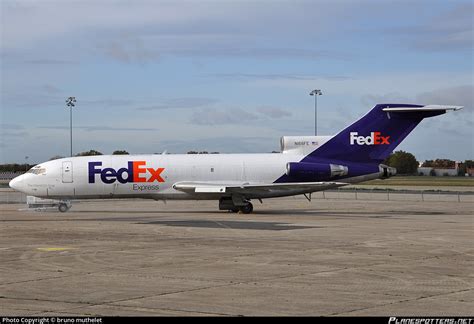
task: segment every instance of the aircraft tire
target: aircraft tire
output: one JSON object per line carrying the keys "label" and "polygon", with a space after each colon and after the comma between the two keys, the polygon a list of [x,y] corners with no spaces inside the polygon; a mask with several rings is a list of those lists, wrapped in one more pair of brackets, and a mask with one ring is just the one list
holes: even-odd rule
{"label": "aircraft tire", "polygon": [[244,214],[248,214],[252,213],[253,209],[253,205],[250,203],[249,203],[244,206],[240,207],[240,212]]}
{"label": "aircraft tire", "polygon": [[62,204],[64,203],[60,204],[59,203],[58,210],[61,212],[67,212],[69,210],[69,206],[68,208],[67,204]]}

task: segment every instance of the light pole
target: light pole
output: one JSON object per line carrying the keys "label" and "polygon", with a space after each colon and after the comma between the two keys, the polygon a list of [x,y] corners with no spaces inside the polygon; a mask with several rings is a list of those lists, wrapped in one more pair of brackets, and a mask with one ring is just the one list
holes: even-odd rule
{"label": "light pole", "polygon": [[72,108],[75,107],[76,100],[75,97],[69,97],[66,101],[67,107],[71,108],[70,109],[70,154],[71,158],[73,156],[72,141]]}
{"label": "light pole", "polygon": [[317,134],[317,97],[318,95],[322,95],[322,91],[318,89],[315,89],[310,92],[310,95],[315,97],[315,137]]}

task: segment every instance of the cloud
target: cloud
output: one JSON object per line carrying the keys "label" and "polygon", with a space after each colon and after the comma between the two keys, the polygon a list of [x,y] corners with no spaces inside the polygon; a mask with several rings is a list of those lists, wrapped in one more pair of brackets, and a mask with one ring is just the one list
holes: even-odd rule
{"label": "cloud", "polygon": [[[312,133],[312,98],[306,94],[316,86],[322,90],[319,131],[331,132],[351,114],[364,113],[368,108],[366,103],[395,102],[449,103],[466,102],[468,89],[458,92],[455,87],[472,83],[471,53],[464,50],[472,43],[472,2],[467,4],[426,0],[403,5],[398,2],[330,0],[276,1],[168,1],[128,0],[84,1],[0,1],[2,43],[0,52],[2,63],[1,114],[5,123],[25,125],[24,129],[3,129],[9,133],[27,131],[32,133],[22,147],[13,147],[5,155],[9,159],[22,158],[23,150],[33,150],[42,156],[64,144],[64,151],[68,149],[67,140],[56,131],[35,128],[39,125],[68,125],[68,114],[64,102],[68,95],[77,95],[77,114],[73,117],[78,125],[77,144],[104,143],[104,147],[114,147],[117,141],[145,151],[160,140],[171,139],[180,131],[180,139],[192,139],[230,133],[234,136],[265,135],[278,136],[284,126],[299,133]],[[441,117],[462,133],[472,119],[467,104],[459,103],[467,106],[463,111]],[[142,127],[151,133],[160,126],[160,137],[152,136],[139,145],[134,135],[146,135]],[[458,95],[439,98],[442,88]],[[454,149],[462,155],[466,150],[460,145]],[[347,111],[335,112],[336,106],[347,107]],[[101,127],[102,120],[112,127]],[[46,133],[47,138],[37,140]]]}
{"label": "cloud", "polygon": [[250,111],[249,109],[235,108],[220,109],[214,108],[205,108],[194,111],[190,119],[190,123],[200,125],[213,125],[247,123],[251,123],[258,120],[271,119],[278,119],[291,116],[291,113],[283,109],[277,107],[263,106]]}
{"label": "cloud", "polygon": [[81,100],[81,98],[76,98],[79,104],[83,103],[86,107],[87,105],[92,106],[105,106],[109,107],[124,106],[130,106],[135,103],[135,101],[130,99],[116,98],[91,99],[87,99]]}
{"label": "cloud", "polygon": [[46,93],[46,91],[42,92],[14,93],[7,93],[4,95],[2,95],[2,104],[6,107],[29,108],[29,109],[33,108],[44,107],[63,106],[64,105],[65,98],[61,97],[56,94],[50,93]]}
{"label": "cloud", "polygon": [[277,118],[290,117],[292,114],[289,112],[280,108],[264,106],[265,107],[261,107],[257,108],[257,112],[266,116],[274,119]]}
{"label": "cloud", "polygon": [[375,106],[376,104],[391,103],[410,103],[414,101],[408,97],[397,92],[392,92],[385,94],[381,95],[367,94],[362,96],[361,99],[361,103],[365,106]]}
{"label": "cloud", "polygon": [[416,96],[417,101],[426,104],[435,104],[456,105],[460,105],[472,111],[474,107],[474,86],[470,85],[462,85],[464,86],[450,87],[441,89],[437,89],[432,91],[426,92],[421,93]]}
{"label": "cloud", "polygon": [[405,26],[391,29],[389,32],[397,34],[405,39],[410,48],[415,48],[426,51],[444,51],[471,50],[474,43],[473,22],[472,24],[474,6],[472,2],[468,2],[457,6],[451,10],[417,23],[410,26]]}
{"label": "cloud", "polygon": [[383,103],[402,103],[431,104],[454,105],[464,106],[470,110],[474,107],[474,86],[470,85],[463,85],[452,87],[440,88],[430,91],[419,93],[413,96],[411,96],[397,92],[392,92],[381,95],[375,94],[367,94],[362,96],[361,99],[362,104],[367,105],[371,105]]}
{"label": "cloud", "polygon": [[50,94],[54,94],[61,93],[62,91],[61,89],[57,88],[57,87],[50,84],[46,84],[42,86],[40,90]]}
{"label": "cloud", "polygon": [[140,128],[120,127],[112,127],[104,126],[98,125],[100,126],[88,126],[78,127],[80,128],[90,132],[95,131],[144,131],[158,131],[158,129],[156,128]]}
{"label": "cloud", "polygon": [[279,150],[279,141],[273,137],[262,137],[254,136],[246,137],[220,136],[218,137],[211,137],[198,139],[180,140],[164,140],[160,141],[159,146],[161,149],[166,150],[171,153],[184,153],[192,150],[197,151],[202,151],[226,153],[244,152],[251,153],[255,153],[270,152],[274,150]]}
{"label": "cloud", "polygon": [[[119,127],[111,127],[99,125],[95,126],[74,126],[73,129],[80,129],[89,132],[104,131],[108,132],[109,131],[120,131],[118,132],[127,131],[125,132],[133,131],[131,132],[140,131],[158,131],[158,129],[154,128],[141,128]],[[68,130],[71,128],[64,126],[40,126],[36,128],[38,128],[42,129],[59,130]]]}
{"label": "cloud", "polygon": [[230,46],[228,47],[221,47],[216,47],[199,48],[189,49],[178,49],[163,51],[164,54],[181,56],[202,57],[231,57],[261,59],[293,59],[316,60],[326,59],[337,60],[346,60],[350,58],[350,56],[346,54],[334,51],[328,51],[299,48],[263,48],[256,47],[240,48]]}
{"label": "cloud", "polygon": [[137,110],[150,111],[154,110],[175,109],[188,109],[202,107],[212,105],[218,102],[218,100],[211,98],[189,97],[184,97],[182,98],[174,98],[161,100],[161,102],[147,106],[136,108]]}
{"label": "cloud", "polygon": [[[340,60],[347,59],[347,53],[298,44],[302,38],[313,42],[316,38],[325,39],[325,32],[342,23],[331,18],[334,14],[349,10],[340,5],[327,5],[318,7],[311,1],[303,1],[297,5],[281,2],[270,5],[265,2],[188,2],[184,3],[166,2],[135,1],[132,6],[128,1],[78,2],[55,1],[42,3],[22,2],[16,5],[8,1],[2,1],[2,24],[9,27],[3,29],[2,42],[3,49],[8,51],[43,46],[51,48],[51,44],[60,44],[73,40],[82,53],[90,53],[89,48],[119,62],[143,64],[158,61],[164,56],[221,57],[232,57],[266,59],[294,59],[317,60],[323,59]],[[31,64],[68,64],[72,61],[58,57],[54,58],[29,60]],[[268,34],[274,41],[290,36],[291,42],[269,41]],[[317,27],[318,33],[307,33],[308,26]],[[65,58],[71,56],[58,45],[56,49],[60,50]]]}
{"label": "cloud", "polygon": [[23,125],[15,124],[1,123],[0,126],[0,130],[22,130],[26,128]]}
{"label": "cloud", "polygon": [[[34,87],[33,91],[26,93],[8,93],[2,97],[3,103],[13,107],[29,108],[52,107],[65,107],[65,101],[68,96],[64,91],[50,84],[46,84],[38,87]],[[133,100],[120,98],[109,98],[95,99],[84,96],[76,96],[76,107],[83,109],[84,108],[100,106],[101,107],[106,107],[129,106],[135,103]]]}
{"label": "cloud", "polygon": [[[349,60],[352,56],[340,52],[307,48],[256,46],[249,39],[238,41],[241,37],[236,32],[223,36],[207,35],[195,34],[190,29],[187,34],[155,35],[151,36],[142,31],[132,31],[124,35],[109,35],[95,47],[105,56],[124,63],[138,63],[142,64],[156,62],[164,57],[223,58],[245,58],[263,60],[273,59],[277,60],[286,59],[319,60],[323,59],[338,60]],[[234,39],[234,42],[229,42],[228,39]],[[241,45],[236,47],[236,42]]]}
{"label": "cloud", "polygon": [[160,60],[161,55],[155,50],[149,49],[139,37],[127,37],[118,41],[111,41],[107,43],[103,44],[97,46],[99,50],[103,52],[107,56],[119,61],[127,63],[138,63],[143,64]]}
{"label": "cloud", "polygon": [[[449,126],[445,124],[445,126],[455,131],[455,129],[464,133],[469,132],[472,137],[473,132],[472,130],[474,126],[474,86],[470,85],[463,86],[451,87],[421,93],[416,96],[417,102],[425,104],[457,105],[465,107],[461,111],[457,111],[452,118],[457,122],[454,124]],[[469,130],[462,128],[467,127]]]}
{"label": "cloud", "polygon": [[240,108],[233,108],[224,110],[220,109],[212,108],[205,108],[193,112],[190,122],[193,124],[204,125],[228,124],[248,122],[252,121],[259,118],[256,114],[252,113]]}
{"label": "cloud", "polygon": [[9,137],[19,139],[29,135],[28,132],[23,131],[15,132],[6,132],[2,131],[1,136],[7,138],[5,137]]}
{"label": "cloud", "polygon": [[23,60],[22,63],[24,64],[43,65],[65,65],[76,64],[80,63],[78,61],[74,61],[57,59],[36,59],[34,60]]}
{"label": "cloud", "polygon": [[0,123],[0,132],[1,138],[6,138],[8,137],[10,141],[13,139],[22,139],[30,134],[26,131],[26,128],[22,125],[18,124]]}
{"label": "cloud", "polygon": [[215,74],[210,74],[206,76],[235,80],[289,80],[304,81],[323,80],[338,81],[352,79],[351,77],[339,75],[325,75],[319,76],[315,75],[295,74],[287,73],[289,74],[269,74],[247,73],[219,73]]}

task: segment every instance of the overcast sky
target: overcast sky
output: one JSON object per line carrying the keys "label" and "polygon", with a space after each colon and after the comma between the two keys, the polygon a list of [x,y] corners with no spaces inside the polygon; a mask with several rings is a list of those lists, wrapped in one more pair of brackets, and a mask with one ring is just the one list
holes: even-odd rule
{"label": "overcast sky", "polygon": [[19,162],[41,162],[57,155],[67,156],[69,152],[69,113],[64,100],[71,95],[78,99],[74,113],[74,153],[95,149],[107,154],[122,148],[132,153],[153,153],[157,152],[184,153],[189,150],[201,150],[227,152],[269,152],[279,149],[279,137],[283,135],[311,135],[313,131],[314,98],[308,95],[313,88],[322,89],[324,95],[318,98],[319,135],[331,135],[363,115],[377,103],[406,103],[463,105],[465,110],[426,120],[397,148],[411,152],[420,160],[439,158],[474,159],[473,79],[473,1],[342,1],[203,1],[17,1],[1,0],[0,163]]}

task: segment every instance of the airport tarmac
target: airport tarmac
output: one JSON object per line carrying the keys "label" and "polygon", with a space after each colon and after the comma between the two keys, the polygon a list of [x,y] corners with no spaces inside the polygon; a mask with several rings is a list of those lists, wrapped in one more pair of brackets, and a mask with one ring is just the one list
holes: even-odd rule
{"label": "airport tarmac", "polygon": [[452,201],[380,201],[315,199],[311,202],[299,197],[267,200],[262,204],[254,202],[255,213],[247,215],[217,211],[217,202],[170,201],[166,204],[153,201],[100,201],[76,203],[67,214],[52,210],[35,212],[22,210],[26,205],[14,204],[0,204],[0,315],[169,315],[174,316],[203,315],[335,315],[346,316],[369,315],[395,316],[399,315],[474,316],[474,250],[473,203]]}

